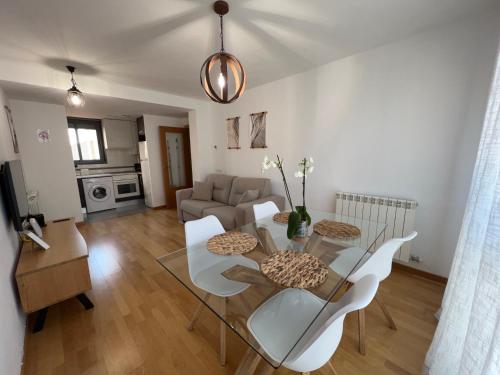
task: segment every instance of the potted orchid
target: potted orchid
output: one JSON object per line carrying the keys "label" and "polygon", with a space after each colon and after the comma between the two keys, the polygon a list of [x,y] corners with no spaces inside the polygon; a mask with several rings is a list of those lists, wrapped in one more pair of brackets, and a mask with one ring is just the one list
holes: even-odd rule
{"label": "potted orchid", "polygon": [[304,237],[307,235],[307,228],[311,223],[311,219],[307,211],[305,200],[306,177],[314,171],[313,158],[303,158],[298,164],[298,169],[294,175],[302,180],[302,197],[303,201],[301,206],[294,206],[292,202],[291,197],[283,167],[283,159],[277,155],[277,160],[271,160],[266,156],[262,164],[262,173],[271,168],[278,168],[281,174],[283,180],[286,196],[292,211],[289,215],[288,220],[287,236],[290,240],[293,236]]}

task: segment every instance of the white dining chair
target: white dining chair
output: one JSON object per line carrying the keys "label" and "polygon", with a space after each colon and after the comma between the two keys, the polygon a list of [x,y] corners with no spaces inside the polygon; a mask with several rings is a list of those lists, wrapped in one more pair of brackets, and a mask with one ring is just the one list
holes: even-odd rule
{"label": "white dining chair", "polygon": [[[222,275],[222,272],[236,265],[241,265],[258,270],[260,266],[254,261],[241,255],[229,256],[225,256],[214,254],[208,251],[206,244],[209,239],[215,235],[226,232],[218,219],[215,216],[211,215],[198,220],[185,222],[185,234],[186,240],[188,265],[190,278],[194,285],[206,292],[200,304],[188,326],[188,330],[192,330],[204,307],[211,295],[220,297],[221,301],[220,315],[225,319],[227,298],[238,294],[247,289],[250,285],[245,283],[229,280]],[[226,349],[225,351],[226,326],[223,320],[220,322],[220,364],[225,365]]]}
{"label": "white dining chair", "polygon": [[277,206],[274,202],[270,201],[267,202],[253,205],[254,216],[256,221],[260,220],[264,218],[269,217],[275,214],[280,212],[279,208]]}
{"label": "white dining chair", "polygon": [[[392,268],[392,260],[394,255],[404,243],[412,240],[417,236],[417,232],[414,231],[404,238],[394,238],[387,241],[378,249],[374,253],[370,253],[363,249],[355,247],[348,248],[339,252],[339,256],[330,264],[330,268],[342,277],[347,277],[348,285],[355,284],[367,274],[374,274],[380,283],[390,275]],[[366,350],[365,339],[365,315],[363,310],[359,310],[358,314],[359,330],[359,350],[361,354],[365,354]],[[388,322],[391,329],[397,330],[396,324],[379,294],[375,298]],[[350,275],[353,265],[357,263],[360,258],[359,265]]]}
{"label": "white dining chair", "polygon": [[[272,360],[280,363],[292,348],[291,346],[294,342],[299,341],[282,364],[285,368],[306,374],[320,368],[327,363],[335,374],[335,370],[330,360],[337,348],[342,336],[344,318],[347,313],[364,308],[369,304],[375,295],[379,284],[376,275],[367,275],[344,294],[338,302],[328,303],[307,290],[290,288],[283,290],[269,299],[256,310],[247,321],[247,327],[260,346]],[[313,319],[314,321],[302,338],[300,338]]]}

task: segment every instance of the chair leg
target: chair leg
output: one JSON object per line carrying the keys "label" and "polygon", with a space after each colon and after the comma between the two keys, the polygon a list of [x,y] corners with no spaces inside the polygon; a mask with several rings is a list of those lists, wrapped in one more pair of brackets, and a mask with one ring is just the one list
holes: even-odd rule
{"label": "chair leg", "polygon": [[187,328],[190,331],[192,331],[196,322],[201,314],[201,313],[205,306],[205,304],[210,296],[210,294],[206,292],[203,298],[203,302],[200,302],[200,303],[197,309],[194,314],[192,319],[189,324]]}
{"label": "chair leg", "polygon": [[271,375],[275,371],[274,367],[273,367],[267,363],[264,363],[262,367],[261,365],[261,368],[257,370],[255,374],[258,375]]}
{"label": "chair leg", "polygon": [[376,294],[375,299],[380,307],[385,316],[388,321],[390,328],[394,330],[397,330],[397,328],[393,319],[387,308],[383,302],[383,301],[379,295],[377,295]]}
{"label": "chair leg", "polygon": [[261,360],[261,356],[255,352],[250,346],[241,361],[239,366],[234,375],[249,375],[254,374]]}
{"label": "chair leg", "polygon": [[219,351],[220,364],[225,367],[226,361],[226,325],[224,321],[226,316],[226,308],[227,298],[223,297],[221,299],[221,309],[220,313],[222,318],[223,318],[220,322],[220,353]]}
{"label": "chair leg", "polygon": [[365,332],[365,311],[366,310],[362,309],[358,311],[358,319],[359,339],[359,352],[363,355],[367,354],[366,353]]}
{"label": "chair leg", "polygon": [[334,375],[338,375],[331,361],[331,359],[327,362],[329,366],[329,367],[331,370],[333,374]]}

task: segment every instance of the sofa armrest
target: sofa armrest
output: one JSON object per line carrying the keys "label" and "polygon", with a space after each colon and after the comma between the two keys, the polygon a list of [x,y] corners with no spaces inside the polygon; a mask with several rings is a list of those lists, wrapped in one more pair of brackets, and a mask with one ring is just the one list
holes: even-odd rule
{"label": "sofa armrest", "polygon": [[193,192],[193,188],[188,188],[186,189],[177,190],[176,192],[176,196],[177,212],[178,218],[180,222],[184,222],[182,211],[180,207],[183,200],[192,198],[191,197]]}
{"label": "sofa armrest", "polygon": [[278,195],[270,195],[253,201],[240,204],[236,205],[236,217],[235,219],[237,227],[253,222],[255,220],[253,210],[253,205],[258,204],[264,203],[269,201],[273,201],[278,207],[280,211],[283,211],[285,207],[285,197]]}

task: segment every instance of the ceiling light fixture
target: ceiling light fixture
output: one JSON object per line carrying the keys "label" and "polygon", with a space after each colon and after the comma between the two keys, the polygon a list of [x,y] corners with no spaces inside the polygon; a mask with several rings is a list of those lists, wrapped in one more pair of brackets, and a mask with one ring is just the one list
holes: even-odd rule
{"label": "ceiling light fixture", "polygon": [[69,105],[76,108],[81,107],[85,104],[85,100],[83,94],[76,86],[76,81],[74,80],[73,73],[75,72],[76,68],[72,66],[66,66],[67,70],[71,73],[71,80],[72,86],[71,88],[67,90],[67,101]]}
{"label": "ceiling light fixture", "polygon": [[220,16],[220,31],[221,47],[220,51],[208,57],[203,64],[200,73],[200,78],[201,84],[209,98],[216,102],[225,104],[233,102],[243,94],[246,82],[246,76],[243,67],[236,57],[224,51],[223,29],[223,16],[229,12],[229,4],[225,1],[216,1],[213,5],[214,12]]}

